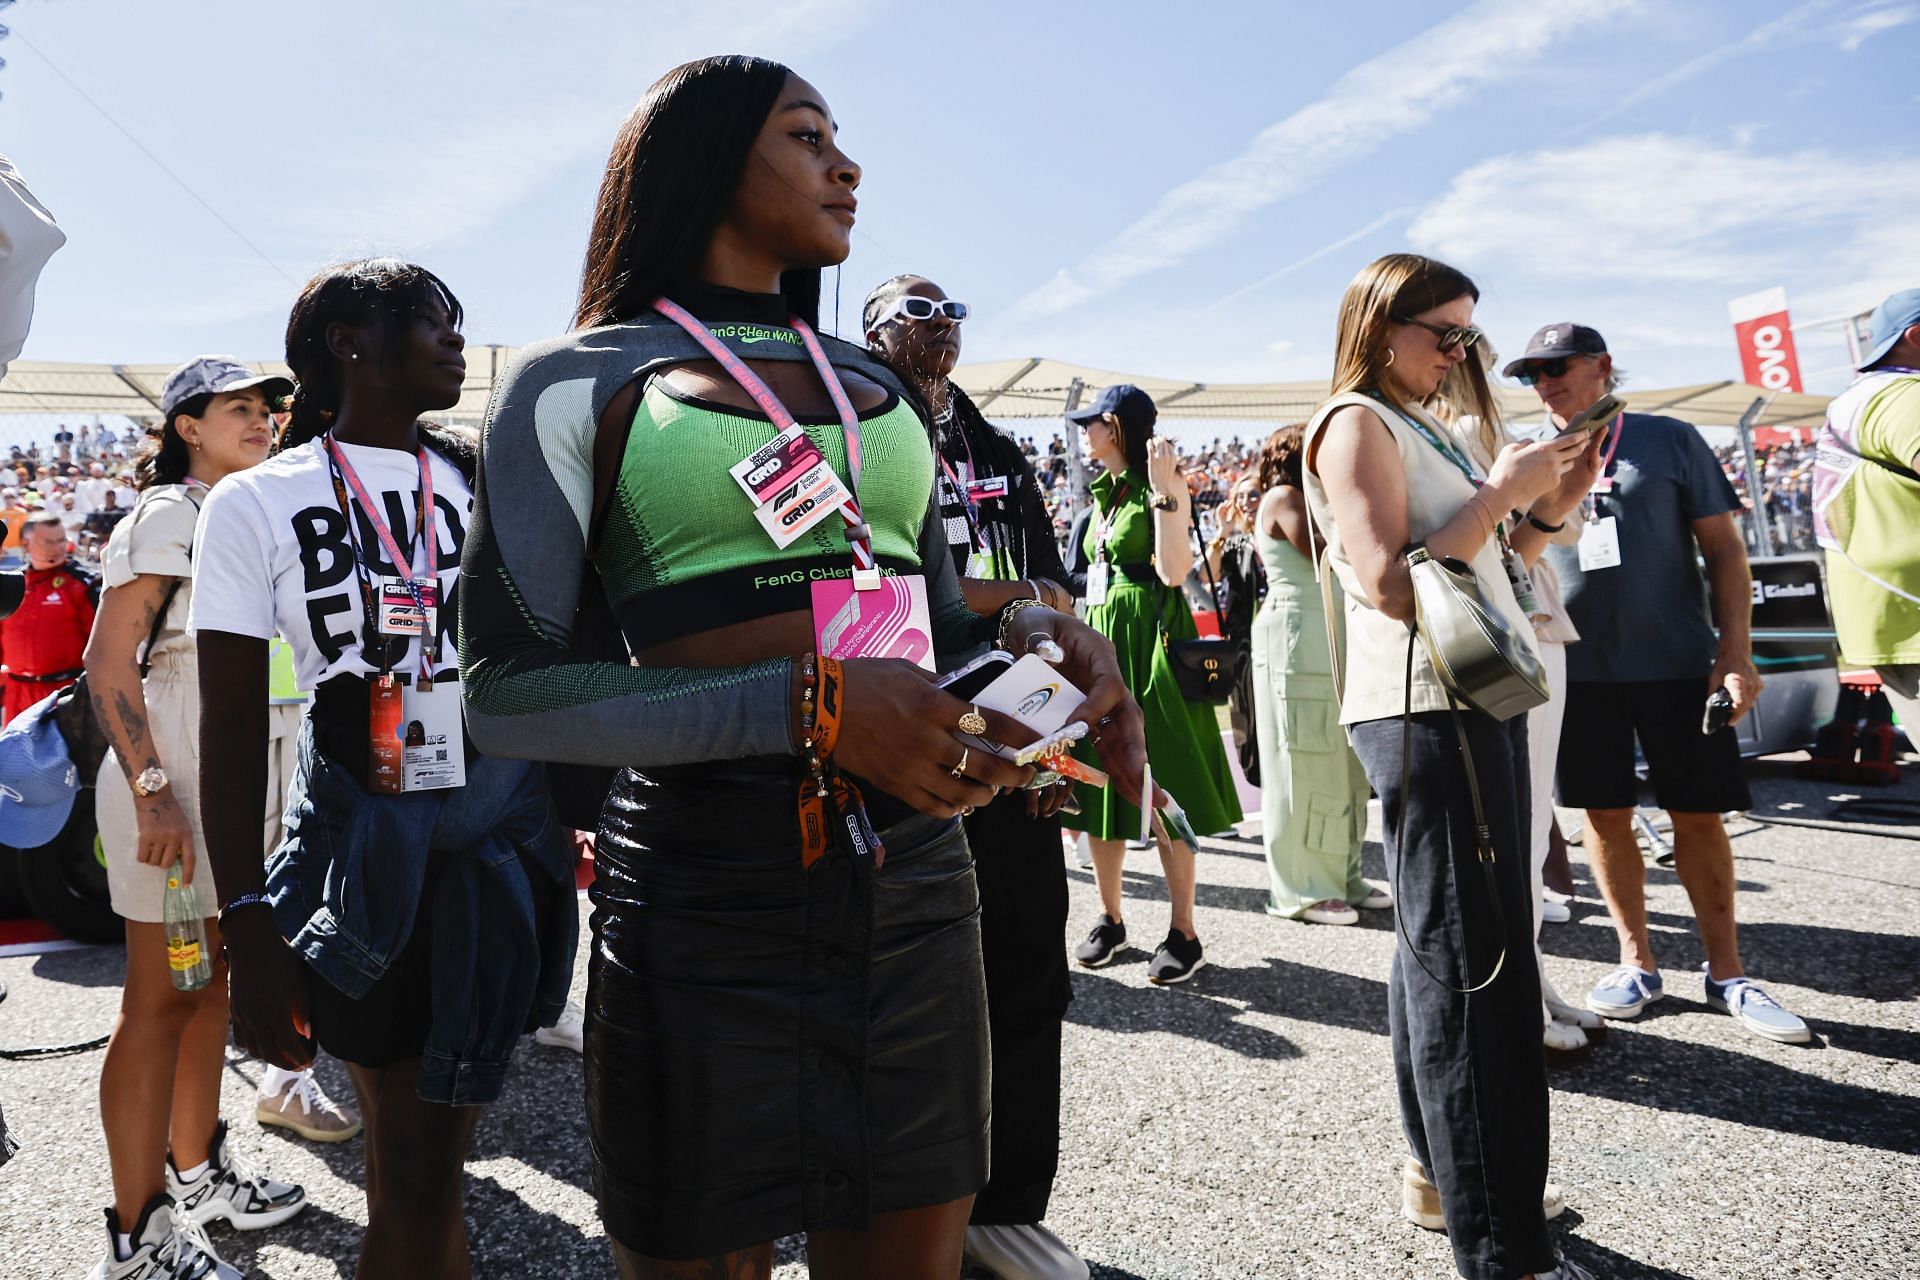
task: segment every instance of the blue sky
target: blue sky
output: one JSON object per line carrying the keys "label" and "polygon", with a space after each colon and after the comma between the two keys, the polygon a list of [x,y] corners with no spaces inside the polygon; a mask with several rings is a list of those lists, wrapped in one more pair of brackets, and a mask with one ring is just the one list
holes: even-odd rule
{"label": "blue sky", "polygon": [[[1638,386],[1738,377],[1727,300],[1784,284],[1797,324],[1866,308],[1894,288],[1920,284],[1920,156],[1911,125],[1920,106],[1920,4],[1883,0],[1488,0],[1460,6],[1380,0],[1337,6],[1285,2],[923,5],[899,0],[704,0],[698,6],[600,0],[342,0],[300,5],[241,0],[21,0],[1,14],[0,143],[71,236],[45,273],[26,359],[173,361],[204,350],[274,357],[296,283],[328,260],[375,251],[414,257],[443,275],[467,305],[469,341],[521,343],[565,328],[598,172],[617,124],[644,87],[675,62],[710,52],[748,51],[786,60],[825,92],[865,176],[855,250],[840,286],[848,331],[869,286],[901,270],[928,274],[975,306],[965,359],[1042,355],[1136,373],[1224,382],[1325,377],[1339,290],[1374,255],[1408,247],[1453,261],[1482,283],[1481,322],[1508,355],[1541,323],[1575,318],[1600,326]],[[1845,349],[1836,329],[1799,333],[1810,391],[1844,386]],[[241,233],[224,227],[87,101],[88,96]]]}

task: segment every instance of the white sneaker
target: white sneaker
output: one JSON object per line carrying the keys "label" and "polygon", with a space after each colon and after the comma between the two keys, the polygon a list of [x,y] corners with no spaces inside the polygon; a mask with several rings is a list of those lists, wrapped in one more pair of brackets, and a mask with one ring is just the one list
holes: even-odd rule
{"label": "white sneaker", "polygon": [[1554,897],[1543,894],[1542,903],[1542,919],[1544,923],[1568,923],[1571,919],[1570,907],[1563,901],[1558,901]]}
{"label": "white sneaker", "polygon": [[336,1102],[325,1093],[310,1069],[293,1075],[279,1094],[261,1090],[256,1103],[256,1121],[262,1125],[288,1129],[311,1141],[323,1143],[344,1142],[356,1136],[362,1131],[362,1119],[353,1108]]}
{"label": "white sneaker", "polygon": [[1368,880],[1369,892],[1361,901],[1352,905],[1361,910],[1383,910],[1391,908],[1394,902],[1391,892],[1383,885]]}
{"label": "white sneaker", "polygon": [[284,1223],[307,1207],[306,1192],[299,1186],[268,1179],[232,1150],[227,1124],[223,1120],[216,1129],[209,1168],[190,1183],[181,1179],[170,1152],[165,1171],[167,1189],[182,1214],[200,1225],[222,1220],[241,1230],[258,1230]]}
{"label": "white sneaker", "polygon": [[119,1259],[115,1243],[120,1223],[112,1208],[106,1209],[107,1247],[104,1259],[89,1273],[89,1280],[242,1280],[242,1273],[220,1260],[200,1226],[180,1210],[164,1192],[147,1203],[129,1236],[132,1247],[127,1259]]}
{"label": "white sneaker", "polygon": [[1298,914],[1297,918],[1305,922],[1328,925],[1351,925],[1359,921],[1358,912],[1344,901],[1337,899],[1328,899],[1311,905]]}
{"label": "white sneaker", "polygon": [[1088,1280],[1091,1271],[1087,1263],[1043,1224],[1017,1225],[967,1226],[963,1254],[965,1262],[989,1272],[998,1280]]}
{"label": "white sneaker", "polygon": [[578,1054],[584,1051],[584,1008],[579,1004],[569,1000],[554,1026],[538,1028],[533,1032],[533,1039],[539,1044],[570,1049]]}

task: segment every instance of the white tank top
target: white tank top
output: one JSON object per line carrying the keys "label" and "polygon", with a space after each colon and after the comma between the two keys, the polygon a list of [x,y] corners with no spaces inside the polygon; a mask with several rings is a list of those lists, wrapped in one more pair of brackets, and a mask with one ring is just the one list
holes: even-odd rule
{"label": "white tank top", "polygon": [[[1407,706],[1406,662],[1409,626],[1380,612],[1366,595],[1348,559],[1320,477],[1308,467],[1303,475],[1310,512],[1327,544],[1328,558],[1344,591],[1346,630],[1343,658],[1344,679],[1340,721],[1344,725],[1400,716]],[[1306,457],[1315,456],[1317,438],[1334,411],[1349,405],[1361,405],[1383,424],[1395,442],[1404,469],[1409,542],[1420,541],[1452,520],[1478,488],[1453,462],[1390,407],[1363,395],[1346,393],[1318,408],[1304,435]],[[1525,646],[1533,646],[1533,628],[1512,594],[1496,539],[1487,539],[1470,563],[1480,587]],[[1448,710],[1448,698],[1421,643],[1414,644],[1411,709],[1415,712]],[[1417,405],[1412,411],[1441,441],[1451,438],[1446,428]]]}

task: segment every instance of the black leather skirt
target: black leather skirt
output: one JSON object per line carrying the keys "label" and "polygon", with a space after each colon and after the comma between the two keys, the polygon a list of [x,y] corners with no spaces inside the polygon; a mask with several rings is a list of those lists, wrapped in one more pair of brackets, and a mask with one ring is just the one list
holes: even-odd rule
{"label": "black leather skirt", "polygon": [[587,1104],[597,1198],[608,1234],[643,1257],[700,1258],[811,1229],[862,1229],[873,1214],[950,1202],[977,1192],[988,1176],[988,1043],[976,876],[960,823],[914,815],[882,828],[883,866],[838,844],[808,871],[800,865],[796,761],[783,758],[621,773],[603,815],[597,846],[586,1033]]}

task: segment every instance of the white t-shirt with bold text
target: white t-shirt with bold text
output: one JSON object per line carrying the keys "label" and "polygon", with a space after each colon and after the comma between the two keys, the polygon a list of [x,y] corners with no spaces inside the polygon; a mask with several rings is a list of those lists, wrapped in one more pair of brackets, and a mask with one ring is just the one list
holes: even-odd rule
{"label": "white t-shirt with bold text", "polygon": [[[219,481],[206,500],[194,544],[195,588],[189,625],[194,632],[219,631],[265,639],[281,634],[292,649],[299,688],[310,690],[339,674],[365,675],[379,670],[363,653],[364,607],[351,547],[322,441],[315,440]],[[452,464],[430,449],[440,594],[437,622],[440,642],[435,674],[451,677],[457,671],[454,632],[459,564],[473,503],[470,487]],[[419,467],[415,453],[348,444],[342,450],[400,546],[413,548],[415,574],[426,571],[426,543],[415,538]],[[377,603],[381,578],[397,574],[349,487],[355,530]],[[395,643],[395,670],[413,674],[420,669],[420,639],[413,638],[401,658]]]}

